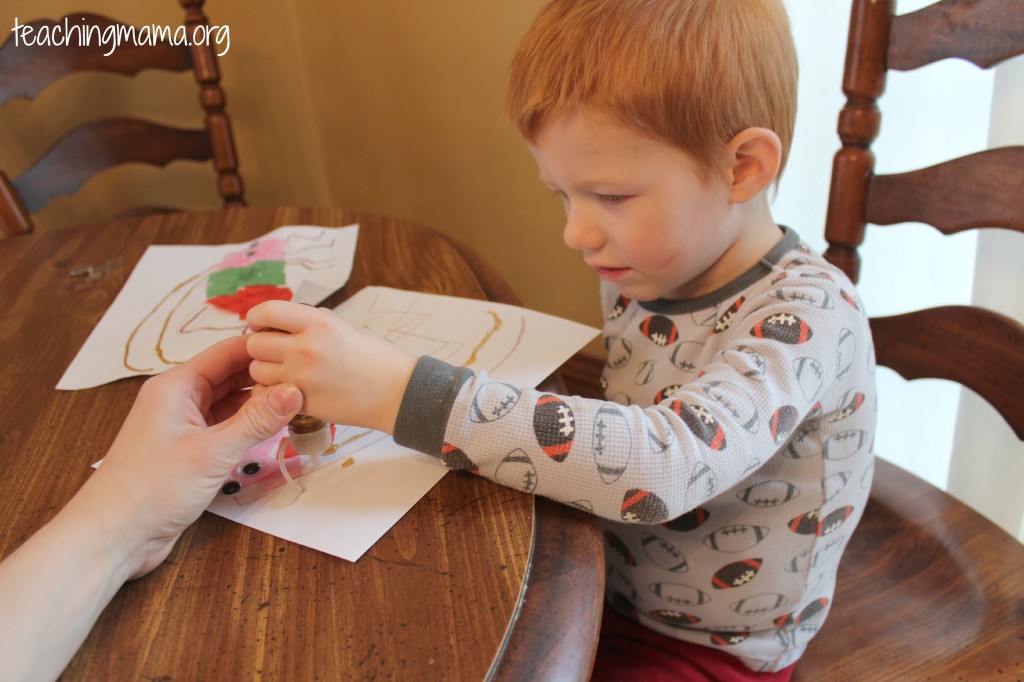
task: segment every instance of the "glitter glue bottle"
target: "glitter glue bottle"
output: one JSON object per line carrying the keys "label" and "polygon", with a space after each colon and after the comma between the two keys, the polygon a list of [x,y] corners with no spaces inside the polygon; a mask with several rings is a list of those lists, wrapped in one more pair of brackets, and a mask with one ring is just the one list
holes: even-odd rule
{"label": "glitter glue bottle", "polygon": [[332,436],[329,423],[323,420],[308,415],[298,414],[288,423],[288,431],[291,444],[297,454],[312,456],[314,466],[319,465],[319,456],[329,449],[332,445]]}

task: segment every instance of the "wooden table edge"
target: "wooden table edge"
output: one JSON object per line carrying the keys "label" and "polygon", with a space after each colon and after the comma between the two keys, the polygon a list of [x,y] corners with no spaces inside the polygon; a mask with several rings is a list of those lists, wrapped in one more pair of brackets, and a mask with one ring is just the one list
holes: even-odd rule
{"label": "wooden table edge", "polygon": [[[597,517],[542,497],[535,497],[533,537],[527,570],[514,614],[486,679],[490,682],[521,680],[588,680],[591,674],[600,626],[604,595],[603,542]],[[588,614],[593,617],[581,621],[578,614]]]}

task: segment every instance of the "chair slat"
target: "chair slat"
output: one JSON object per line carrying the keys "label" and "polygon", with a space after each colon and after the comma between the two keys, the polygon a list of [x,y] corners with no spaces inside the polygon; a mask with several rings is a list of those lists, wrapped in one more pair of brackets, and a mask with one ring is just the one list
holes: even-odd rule
{"label": "chair slat", "polygon": [[33,232],[31,218],[5,172],[0,169],[0,232],[7,236],[32,233]]}
{"label": "chair slat", "polygon": [[872,318],[870,322],[879,365],[889,367],[907,379],[934,378],[951,380],[971,389],[991,404],[1005,419],[1019,438],[1024,439],[1024,325],[1002,314],[972,306],[945,306],[889,317]]}
{"label": "chair slat", "polygon": [[0,191],[0,229],[7,235],[33,231],[32,215],[56,196],[73,193],[93,174],[120,163],[139,162],[162,166],[177,158],[213,162],[217,190],[224,206],[246,205],[230,121],[225,110],[226,97],[221,86],[216,54],[208,41],[193,42],[190,38],[210,31],[210,24],[203,10],[204,0],[177,0],[185,12],[183,25],[129,25],[97,14],[76,12],[56,20],[41,19],[18,22],[0,46],[0,106],[17,98],[33,99],[57,79],[80,71],[107,72],[131,77],[147,69],[192,73],[198,87],[198,103],[204,118],[199,130],[176,129],[135,119],[111,119],[82,124],[56,143],[46,155],[12,181],[5,176]]}
{"label": "chair slat", "polygon": [[33,41],[41,30],[52,33],[55,26],[59,26],[62,36],[66,34],[65,23],[73,30],[84,31],[89,24],[95,25],[95,33],[89,33],[89,44],[81,44],[77,39],[70,45],[48,43],[27,45],[19,40],[19,35],[12,31],[0,49],[0,105],[17,98],[32,99],[52,83],[62,77],[78,71],[89,70],[134,75],[147,68],[154,68],[182,72],[192,69],[192,59],[189,51],[166,41],[140,45],[130,41],[121,41],[113,51],[110,40],[102,37],[118,31],[138,31],[140,27],[133,27],[99,15],[78,12],[56,20],[43,19],[25,23],[33,29]]}
{"label": "chair slat", "polygon": [[997,226],[1024,232],[1024,145],[987,150],[922,169],[901,174],[872,176],[870,180],[866,216],[867,222],[883,225],[914,221],[928,223],[947,235],[973,228]]}
{"label": "chair slat", "polygon": [[1024,53],[1021,37],[1024,33],[1024,13],[1020,0],[943,0],[917,11],[894,17],[892,21],[887,62],[887,69],[906,71],[946,58],[962,58],[985,69],[1010,57]]}
{"label": "chair slat", "polygon": [[75,128],[55,143],[43,157],[12,182],[28,212],[35,213],[57,196],[74,193],[95,173],[121,163],[138,162],[162,166],[175,159],[208,160],[213,156],[206,130],[191,130],[175,128],[136,119],[117,118],[94,121]]}

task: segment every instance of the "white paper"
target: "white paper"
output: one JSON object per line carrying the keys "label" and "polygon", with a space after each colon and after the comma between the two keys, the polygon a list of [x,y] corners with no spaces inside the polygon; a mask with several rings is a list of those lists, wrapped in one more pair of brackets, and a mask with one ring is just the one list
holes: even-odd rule
{"label": "white paper", "polygon": [[[314,471],[310,463],[298,480],[305,490],[292,505],[281,508],[279,502],[290,492],[281,487],[249,504],[238,504],[234,498],[219,494],[209,510],[250,527],[355,562],[447,473],[438,459],[403,448],[382,433],[339,426],[333,441],[342,446]],[[404,291],[381,287],[367,287],[334,310],[341,316],[378,333],[410,352],[429,355],[520,386],[535,386],[599,333],[594,328],[511,305]],[[350,458],[354,461],[347,467],[341,463]]]}
{"label": "white paper", "polygon": [[208,246],[149,246],[111,305],[59,381],[57,389],[71,390],[89,388],[129,376],[156,374],[185,361],[217,341],[245,332],[245,322],[236,314],[216,308],[207,302],[210,275],[227,269],[228,265],[249,266],[260,260],[280,260],[286,287],[293,292],[292,300],[315,305],[346,283],[351,273],[358,231],[357,225],[340,228],[305,226],[281,227],[257,239],[245,243]]}

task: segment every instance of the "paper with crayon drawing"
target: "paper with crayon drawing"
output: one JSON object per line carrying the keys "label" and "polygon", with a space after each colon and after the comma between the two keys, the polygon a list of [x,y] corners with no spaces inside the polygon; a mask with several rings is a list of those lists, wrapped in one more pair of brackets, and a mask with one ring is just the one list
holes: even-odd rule
{"label": "paper with crayon drawing", "polygon": [[115,299],[61,378],[56,388],[69,390],[89,388],[129,376],[156,374],[185,361],[217,341],[245,332],[245,312],[261,301],[278,299],[317,304],[346,283],[351,273],[358,231],[357,225],[340,228],[301,226],[281,227],[251,242],[211,246],[155,245],[147,249]]}
{"label": "paper with crayon drawing", "polygon": [[[280,503],[289,494],[274,456],[279,448],[286,453],[285,431],[253,451],[236,468],[230,494],[220,493],[209,510],[254,528],[351,561],[357,560],[447,473],[438,459],[397,446],[386,434],[337,425],[334,435],[335,451],[315,464],[303,456],[287,457],[290,474],[303,486],[303,493],[288,507]],[[599,333],[593,328],[514,306],[368,286],[336,309],[337,313],[376,332],[414,354],[425,354],[477,371],[486,370],[492,378],[523,386],[535,386]],[[252,476],[245,475],[247,464]]]}

